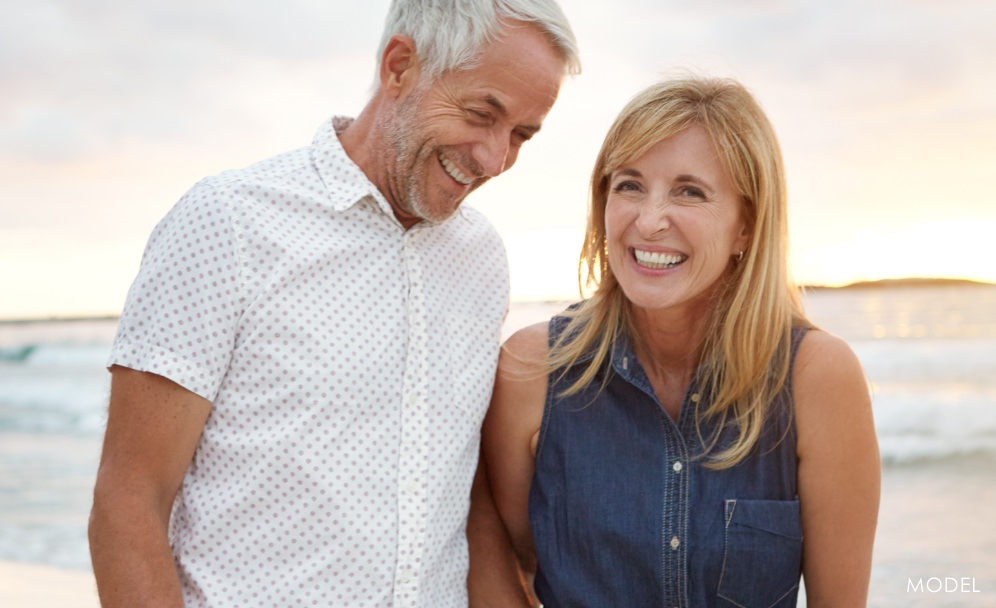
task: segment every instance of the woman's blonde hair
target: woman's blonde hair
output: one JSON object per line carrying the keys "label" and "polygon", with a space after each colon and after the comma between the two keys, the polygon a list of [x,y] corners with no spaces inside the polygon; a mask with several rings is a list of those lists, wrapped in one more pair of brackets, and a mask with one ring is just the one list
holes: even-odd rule
{"label": "woman's blonde hair", "polygon": [[[593,381],[600,369],[609,364],[615,344],[624,334],[638,350],[642,340],[634,329],[632,311],[609,265],[606,247],[605,211],[611,174],[621,166],[641,156],[657,143],[696,124],[707,131],[721,160],[741,196],[746,224],[750,231],[749,245],[741,260],[734,261],[714,303],[700,365],[704,371],[705,392],[712,396],[710,404],[698,413],[697,420],[713,419],[717,431],[704,439],[710,467],[727,468],[746,458],[762,432],[768,406],[789,379],[791,330],[794,325],[810,326],[803,314],[798,290],[790,280],[788,269],[787,198],[781,154],[773,128],[754,97],[734,80],[684,76],[654,84],[633,98],[616,119],[605,138],[592,174],[587,230],[579,261],[579,288],[595,288],[590,297],[565,315],[571,319],[551,348],[547,368],[557,374],[574,365],[582,366],[580,376],[563,393],[575,394]],[[733,443],[716,451],[719,431],[735,420],[739,432]]]}

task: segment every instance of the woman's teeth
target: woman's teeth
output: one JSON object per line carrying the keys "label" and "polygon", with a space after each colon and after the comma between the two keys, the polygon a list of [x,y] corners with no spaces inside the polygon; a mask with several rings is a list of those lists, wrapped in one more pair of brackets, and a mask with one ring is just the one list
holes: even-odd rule
{"label": "woman's teeth", "polygon": [[464,185],[470,185],[473,181],[473,179],[468,177],[461,172],[454,164],[440,154],[439,159],[446,173],[456,181]]}
{"label": "woman's teeth", "polygon": [[642,266],[652,269],[660,269],[671,268],[679,264],[687,259],[687,255],[677,254],[673,254],[645,251],[634,248],[634,253],[637,263]]}

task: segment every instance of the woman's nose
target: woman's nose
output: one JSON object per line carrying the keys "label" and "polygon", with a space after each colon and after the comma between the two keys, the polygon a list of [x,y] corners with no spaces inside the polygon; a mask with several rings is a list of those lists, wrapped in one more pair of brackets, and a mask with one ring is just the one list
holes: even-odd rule
{"label": "woman's nose", "polygon": [[671,206],[666,198],[662,196],[651,196],[646,200],[639,213],[636,223],[641,236],[648,237],[668,229],[671,224]]}

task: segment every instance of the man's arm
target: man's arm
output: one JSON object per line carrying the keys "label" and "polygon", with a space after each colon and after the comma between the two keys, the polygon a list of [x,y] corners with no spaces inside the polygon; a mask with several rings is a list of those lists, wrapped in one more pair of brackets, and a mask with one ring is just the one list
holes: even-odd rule
{"label": "man's arm", "polygon": [[89,528],[90,549],[101,603],[104,608],[121,606],[182,607],[181,589],[167,535],[171,506],[192,458],[211,407],[210,402],[163,377],[122,367],[114,367],[107,428],[95,489]]}
{"label": "man's arm", "polygon": [[520,577],[518,562],[506,529],[494,504],[487,472],[487,466],[482,454],[471,494],[471,505],[467,528],[470,553],[470,569],[468,579],[469,602],[470,608],[524,608],[536,605],[529,596]]}

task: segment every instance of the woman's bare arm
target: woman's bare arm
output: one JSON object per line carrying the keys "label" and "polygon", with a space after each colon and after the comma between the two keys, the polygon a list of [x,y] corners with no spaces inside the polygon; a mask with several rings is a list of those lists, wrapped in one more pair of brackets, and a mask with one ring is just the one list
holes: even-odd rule
{"label": "woman's bare arm", "polygon": [[804,541],[803,572],[809,608],[866,605],[880,496],[881,466],[868,386],[858,359],[843,340],[821,331],[811,331],[803,341],[796,362],[794,382],[798,436],[799,485]]}
{"label": "woman's bare arm", "polygon": [[[478,476],[489,481],[490,496],[486,496],[481,488],[476,489],[472,507],[471,524],[482,527],[477,531],[491,529],[491,541],[471,538],[471,590],[508,586],[507,569],[479,567],[485,559],[498,560],[500,565],[509,563],[495,548],[503,546],[513,552],[528,588],[535,570],[535,559],[528,516],[528,496],[534,468],[535,440],[541,424],[546,393],[547,378],[544,367],[547,350],[547,327],[544,323],[528,327],[514,334],[502,347],[491,405],[482,429],[482,461],[486,471]],[[498,516],[499,529],[486,523],[489,508]]]}

